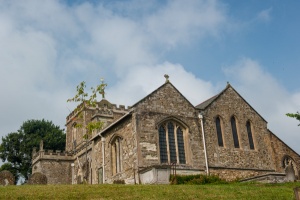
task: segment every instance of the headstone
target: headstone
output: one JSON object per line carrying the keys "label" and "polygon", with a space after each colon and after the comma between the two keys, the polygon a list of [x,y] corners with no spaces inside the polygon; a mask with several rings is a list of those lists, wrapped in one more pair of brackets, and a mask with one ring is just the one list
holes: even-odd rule
{"label": "headstone", "polygon": [[15,179],[14,175],[10,172],[6,170],[4,170],[0,172],[0,185],[5,186],[10,185],[14,185]]}
{"label": "headstone", "polygon": [[37,173],[32,174],[29,179],[28,182],[29,185],[46,185],[47,183],[47,179],[46,175],[43,174],[39,172],[35,172]]}
{"label": "headstone", "polygon": [[295,177],[295,172],[293,167],[290,161],[289,163],[286,167],[285,169],[286,179],[287,182],[294,182],[296,180]]}

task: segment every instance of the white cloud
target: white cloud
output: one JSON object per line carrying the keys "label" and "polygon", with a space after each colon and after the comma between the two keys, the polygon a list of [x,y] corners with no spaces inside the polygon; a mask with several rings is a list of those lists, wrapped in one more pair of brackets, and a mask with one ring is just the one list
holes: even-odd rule
{"label": "white cloud", "polygon": [[272,7],[269,8],[261,11],[257,14],[257,19],[263,22],[268,22],[272,19],[271,18]]}
{"label": "white cloud", "polygon": [[208,35],[216,35],[221,28],[226,24],[227,19],[225,13],[225,9],[221,5],[221,4],[214,0],[210,1],[198,0],[190,0],[186,1],[178,0],[173,1],[168,1],[167,5],[151,15],[149,18],[145,19],[146,24],[148,32],[153,35],[155,40],[159,41],[161,44],[166,45],[172,47],[184,43],[188,43],[192,41],[196,38],[201,37]]}
{"label": "white cloud", "polygon": [[[132,104],[164,82],[163,74],[167,73],[171,76],[171,80],[178,89],[194,103],[199,103],[200,99],[209,97],[212,86],[189,73],[182,66],[166,62],[161,62],[161,53],[169,50],[178,44],[191,42],[195,39],[207,35],[216,35],[220,29],[226,22],[226,16],[224,10],[217,1],[168,1],[164,4],[156,3],[144,3],[140,1],[129,1],[124,7],[120,3],[108,4],[97,3],[93,4],[86,2],[69,6],[65,2],[57,0],[47,1],[8,1],[0,0],[0,74],[1,82],[0,89],[2,93],[0,108],[1,112],[0,117],[2,124],[0,133],[2,136],[19,128],[23,121],[34,118],[36,119],[45,118],[63,127],[68,110],[66,100],[71,97],[75,87],[80,81],[86,80],[88,84],[93,80],[98,81],[99,75],[104,75],[107,80],[116,79],[115,83],[111,81],[110,90],[113,102],[128,103]],[[200,96],[193,96],[193,89],[204,90]],[[133,10],[140,13],[135,15]],[[123,94],[122,98],[116,94]]]}
{"label": "white cloud", "polygon": [[135,68],[130,70],[125,76],[121,78],[119,82],[108,90],[108,99],[115,99],[117,104],[126,104],[130,106],[137,102],[142,98],[150,93],[160,86],[165,82],[164,74],[168,74],[170,78],[169,79],[172,84],[194,105],[198,104],[215,94],[216,91],[211,83],[202,80],[196,77],[191,73],[187,72],[184,67],[178,64],[174,64],[167,62],[163,62],[165,63],[153,66],[138,66]]}
{"label": "white cloud", "polygon": [[299,133],[300,129],[296,120],[288,117],[285,114],[289,112],[295,113],[300,108],[300,93],[290,93],[270,74],[266,71],[263,68],[257,61],[247,58],[243,58],[233,66],[224,69],[225,74],[233,80],[233,85],[237,90],[253,107],[259,113],[267,120],[269,129],[285,142],[298,152],[300,152],[300,148],[298,144]]}

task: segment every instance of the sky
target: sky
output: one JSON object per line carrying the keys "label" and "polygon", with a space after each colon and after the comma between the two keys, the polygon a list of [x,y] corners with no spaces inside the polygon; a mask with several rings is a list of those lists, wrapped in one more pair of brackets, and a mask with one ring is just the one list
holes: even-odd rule
{"label": "sky", "polygon": [[74,104],[66,103],[67,99],[75,96],[76,86],[84,80],[88,88],[99,84],[102,77],[108,85],[106,91],[106,99],[115,104],[130,106],[166,82],[163,74],[169,74],[171,82],[193,105],[197,105],[207,99],[223,90],[228,82],[242,95],[250,105],[268,121],[268,128],[297,152],[300,153],[300,128],[297,120],[287,117],[285,113],[300,111],[300,87],[298,77],[300,73],[300,0],[283,1],[279,0],[250,0],[246,1],[230,0],[146,0],[98,0],[68,0],[23,0],[0,0],[0,89],[1,93],[0,108],[0,136],[4,136],[19,129],[23,122],[30,119],[46,119],[65,129],[66,116],[74,109]]}

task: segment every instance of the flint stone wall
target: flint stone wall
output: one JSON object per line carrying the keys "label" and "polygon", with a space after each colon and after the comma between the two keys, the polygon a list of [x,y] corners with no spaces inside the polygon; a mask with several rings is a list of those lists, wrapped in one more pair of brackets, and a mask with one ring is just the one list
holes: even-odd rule
{"label": "flint stone wall", "polygon": [[[275,171],[272,159],[269,139],[268,135],[267,122],[240,96],[236,92],[233,88],[229,87],[214,102],[203,111],[204,119],[204,124],[208,158],[210,167],[214,167],[229,168],[229,170],[221,170],[220,174],[221,178],[224,178],[228,180],[232,180],[236,178],[245,178],[262,174],[262,171]],[[231,118],[233,115],[236,119],[237,129],[240,148],[234,148],[233,138],[231,126]],[[221,128],[223,136],[224,147],[220,147],[218,143],[215,119],[219,116],[221,120]],[[246,127],[247,120],[251,122],[251,128],[255,150],[250,149],[248,135]],[[230,170],[230,168],[235,168],[238,170]],[[244,171],[239,171],[238,169],[242,169]],[[259,172],[254,170],[259,170]]]}
{"label": "flint stone wall", "polygon": [[134,106],[135,112],[135,118],[137,126],[139,156],[139,168],[145,168],[156,165],[160,165],[159,144],[158,126],[162,123],[169,120],[174,121],[181,125],[187,131],[184,135],[186,158],[186,164],[178,165],[178,168],[193,168],[195,169],[204,168],[205,162],[204,158],[202,138],[200,132],[200,124],[197,115],[197,111],[192,104],[190,104],[180,92],[170,84],[164,84],[164,85],[142,100]]}

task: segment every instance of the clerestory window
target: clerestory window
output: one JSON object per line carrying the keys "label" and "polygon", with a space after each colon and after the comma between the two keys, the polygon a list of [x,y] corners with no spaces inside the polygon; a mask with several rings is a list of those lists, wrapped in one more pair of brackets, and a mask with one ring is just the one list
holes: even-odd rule
{"label": "clerestory window", "polygon": [[178,124],[172,121],[163,124],[159,126],[159,140],[160,158],[160,162],[163,163],[172,163],[185,164],[186,162],[185,150],[184,133],[185,130]]}

